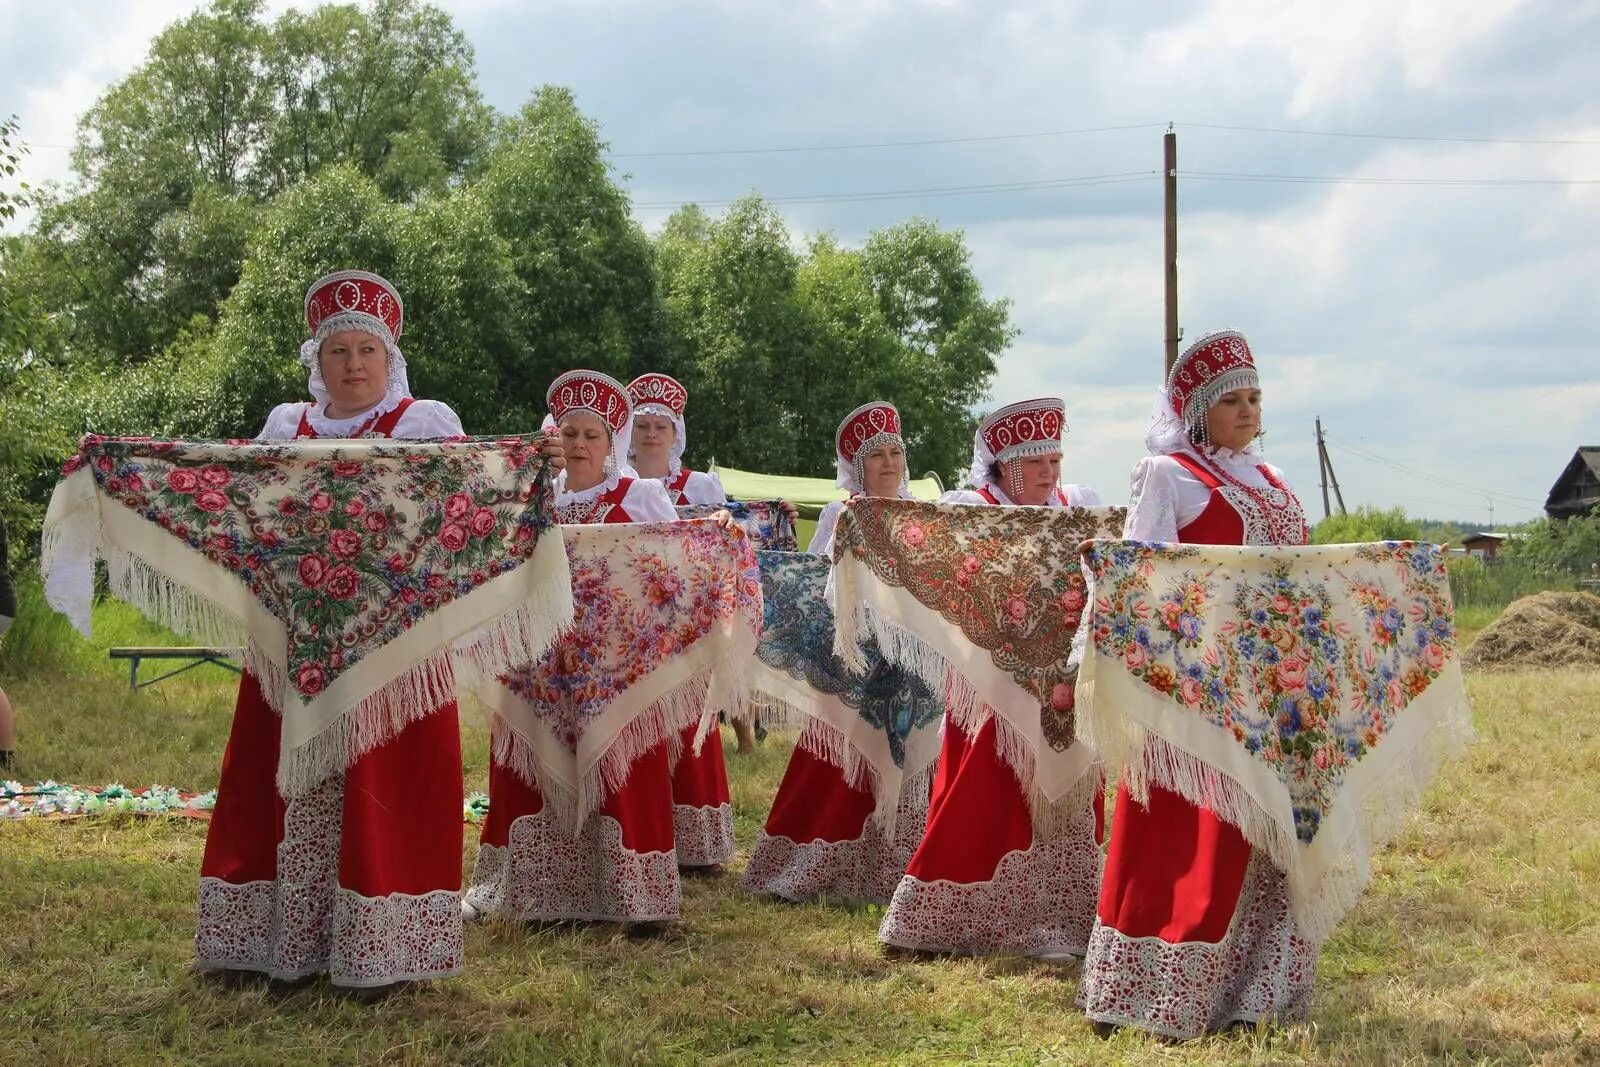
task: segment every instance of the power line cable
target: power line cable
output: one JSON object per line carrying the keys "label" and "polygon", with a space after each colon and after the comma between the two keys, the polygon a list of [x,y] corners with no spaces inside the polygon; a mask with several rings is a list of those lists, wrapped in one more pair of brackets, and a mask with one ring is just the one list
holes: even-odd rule
{"label": "power line cable", "polygon": [[1441,488],[1475,496],[1542,506],[1544,501],[1501,492],[1493,492],[1483,488],[1418,469],[1340,441],[1334,441],[1325,434],[1328,443],[1344,451],[1363,459],[1427,481]]}
{"label": "power line cable", "polygon": [[[929,197],[1023,192],[1120,184],[1147,180],[1160,175],[1159,171],[1147,170],[990,184],[851,192],[762,196],[764,202],[774,204],[815,204],[861,202]],[[641,201],[634,204],[636,208],[666,208],[694,204],[705,206],[722,206],[737,203],[742,197],[719,199],[696,199],[665,201]]]}
{"label": "power line cable", "polygon": [[1469,178],[1297,175],[1264,173],[1186,170],[1179,172],[1179,177],[1194,180],[1307,184],[1486,187],[1500,186],[1567,186],[1600,184],[1600,178]]}
{"label": "power line cable", "polygon": [[1167,123],[1148,122],[1141,123],[1070,129],[899,141],[869,142],[815,145],[618,152],[605,153],[610,158],[649,158],[731,156],[872,150],[1049,138],[1165,127]]}
{"label": "power line cable", "polygon": [[1448,143],[1532,145],[1600,146],[1600,139],[1518,138],[1401,134],[1377,132],[1335,131],[1285,127],[1274,127],[1203,123],[1174,122],[1175,126],[1182,128],[1335,138]]}

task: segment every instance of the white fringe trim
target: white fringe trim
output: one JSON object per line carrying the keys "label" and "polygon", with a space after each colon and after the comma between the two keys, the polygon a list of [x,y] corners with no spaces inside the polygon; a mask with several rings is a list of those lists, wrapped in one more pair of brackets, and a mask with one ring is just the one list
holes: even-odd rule
{"label": "white fringe trim", "polygon": [[[494,757],[524,781],[538,789],[559,820],[572,828],[574,838],[581,834],[585,820],[599,808],[606,798],[625,787],[635,762],[665,741],[674,751],[685,728],[702,721],[707,714],[707,697],[712,682],[711,671],[697,675],[659,698],[631,720],[612,741],[598,761],[582,773],[576,792],[541,759],[534,746],[498,714],[493,717],[492,742]],[[709,729],[696,737],[696,751]]]}
{"label": "white fringe trim", "polygon": [[[855,605],[842,616],[850,621],[838,626],[835,652],[844,658],[845,647],[859,650],[862,632],[869,632],[888,661],[920,678],[934,692],[943,694],[946,705],[946,722],[972,738],[991,718],[995,724],[995,742],[999,757],[1011,770],[1030,805],[1035,833],[1046,840],[1065,832],[1072,819],[1104,784],[1104,773],[1087,748],[1079,754],[1083,765],[1055,801],[1047,799],[1038,785],[1038,757],[1033,740],[983,700],[976,687],[933,646],[876,611],[854,593],[853,567],[840,567],[834,572],[852,575],[839,583],[838,596],[841,602]],[[852,669],[865,670],[866,660],[857,650],[854,663],[846,662]]]}
{"label": "white fringe trim", "polygon": [[[1221,758],[1205,759],[1152,732],[1129,712],[1176,715],[1169,698],[1150,689],[1148,701],[1096,700],[1097,684],[1093,676],[1080,678],[1077,693],[1080,732],[1089,736],[1108,767],[1119,767],[1130,795],[1138,802],[1147,803],[1151,784],[1170,790],[1234,826],[1286,874],[1296,920],[1306,937],[1319,944],[1352,908],[1371,879],[1371,855],[1403,828],[1445,758],[1457,756],[1472,737],[1471,717],[1457,663],[1453,662],[1422,695],[1413,700],[1382,743],[1347,775],[1334,807],[1326,814],[1310,847],[1300,844],[1282,785],[1264,763],[1249,768],[1251,781],[1230,776],[1216,767]],[[1241,755],[1244,750],[1217,731],[1213,742],[1224,747],[1223,757]],[[1100,666],[1120,681],[1143,686],[1111,662]],[[1263,805],[1262,796],[1284,798],[1275,816]]]}
{"label": "white fringe trim", "polygon": [[363,756],[391,740],[413,723],[422,720],[456,698],[453,666],[449,656],[440,653],[396,677],[342,713],[331,725],[297,747],[280,751],[277,775],[278,791],[287,798],[310,792],[334,774],[343,772]]}

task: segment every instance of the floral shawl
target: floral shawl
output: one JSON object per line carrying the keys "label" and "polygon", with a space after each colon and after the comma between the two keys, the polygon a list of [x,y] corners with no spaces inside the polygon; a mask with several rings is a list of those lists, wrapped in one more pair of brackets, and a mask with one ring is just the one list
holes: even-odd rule
{"label": "floral shawl", "polygon": [[674,745],[685,726],[699,722],[698,745],[714,727],[717,711],[736,711],[744,693],[743,673],[757,645],[762,611],[760,576],[748,540],[707,520],[644,524],[601,524],[564,527],[574,609],[574,623],[542,657],[480,687],[479,696],[494,714],[494,752],[578,828],[610,792],[624,785],[633,761],[665,740]]}
{"label": "floral shawl", "polygon": [[1092,750],[1076,741],[1073,698],[1073,640],[1088,597],[1076,547],[1084,540],[1120,531],[1126,511],[1121,508],[1006,508],[861,497],[850,502],[841,515],[834,545],[835,604],[839,607],[835,651],[855,670],[866,665],[857,645],[866,633],[874,635],[888,660],[918,673],[934,692],[944,693],[951,721],[970,734],[994,717],[999,750],[1030,799],[1038,829],[1053,833],[1058,816],[1073,812],[1100,783]]}
{"label": "floral shawl", "polygon": [[244,645],[246,666],[258,677],[267,700],[283,717],[278,782],[285,795],[302,794],[452,698],[458,671],[492,676],[541,652],[572,613],[560,531],[550,529],[550,468],[528,437],[452,441],[315,441],[284,443],[165,441],[85,437],[55,490],[46,519],[42,567],[48,601],[88,634],[95,557],[106,560],[112,592],[157,621],[206,644]]}
{"label": "floral shawl", "polygon": [[1153,782],[1217,812],[1286,871],[1297,919],[1311,937],[1325,936],[1370,880],[1371,849],[1399,828],[1446,754],[1457,752],[1472,730],[1459,664],[1451,596],[1439,548],[1408,542],[1302,547],[1221,547],[1104,540],[1084,549],[1093,603],[1091,646],[1078,680],[1079,729],[1110,767],[1120,766],[1132,795],[1142,800]]}
{"label": "floral shawl", "polygon": [[875,816],[886,838],[893,841],[898,802],[909,787],[926,804],[926,786],[936,764],[940,745],[939,726],[944,710],[942,701],[921,677],[887,662],[870,639],[861,652],[867,668],[859,674],[848,670],[834,652],[834,615],[825,593],[831,563],[826,557],[802,553],[759,552],[764,601],[764,626],[749,680],[756,700],[775,710],[781,720],[804,720],[800,746],[841,769],[849,785],[871,789],[876,801]]}
{"label": "floral shawl", "polygon": [[679,519],[707,518],[720,510],[728,510],[756,549],[792,552],[797,550],[796,532],[788,517],[781,509],[778,501],[761,501],[741,502],[727,501],[723,503],[676,505]]}

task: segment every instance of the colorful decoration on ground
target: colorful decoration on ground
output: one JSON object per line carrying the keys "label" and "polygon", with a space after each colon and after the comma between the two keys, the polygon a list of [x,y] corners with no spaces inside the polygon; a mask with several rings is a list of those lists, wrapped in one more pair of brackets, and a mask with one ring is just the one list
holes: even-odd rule
{"label": "colorful decoration on ground", "polygon": [[841,769],[848,783],[871,790],[876,800],[875,815],[887,838],[892,841],[900,798],[910,785],[921,784],[920,796],[926,801],[926,778],[933,773],[940,747],[939,727],[944,711],[943,702],[920,676],[889,663],[870,640],[860,652],[866,668],[858,673],[847,668],[834,651],[834,617],[825,592],[831,564],[826,557],[804,553],[760,552],[758,556],[763,588],[764,625],[749,679],[755,700],[775,710],[780,720],[804,726],[799,744]]}
{"label": "colorful decoration on ground", "polygon": [[1135,797],[1145,797],[1151,783],[1177,792],[1235,825],[1287,873],[1298,921],[1317,939],[1329,932],[1369,881],[1372,850],[1402,824],[1445,756],[1457,752],[1472,732],[1459,664],[1452,604],[1442,553],[1434,546],[1409,542],[1272,548],[1164,545],[1129,541],[1098,541],[1084,549],[1093,605],[1091,648],[1078,682],[1079,728],[1112,770],[1120,766]]}
{"label": "colorful decoration on ground", "polygon": [[1089,600],[1077,550],[1083,540],[1121,532],[1126,509],[984,507],[863,497],[850,501],[841,515],[834,544],[835,604],[855,607],[839,614],[835,650],[855,670],[866,666],[858,647],[864,635],[872,634],[888,660],[910,669],[947,700],[951,718],[970,734],[995,717],[1000,751],[1031,798],[1041,829],[1054,822],[1050,816],[1077,809],[1084,793],[1098,785],[1093,751],[1076,742],[1073,686],[1076,670],[1073,642]]}
{"label": "colorful decoration on ground", "polygon": [[[216,804],[217,790],[197,793],[156,785],[141,791],[134,791],[118,783],[102,787],[81,787],[48,780],[28,785],[15,781],[0,781],[0,820],[34,817],[69,819],[98,815],[127,814],[146,816],[171,816],[208,820]],[[488,810],[488,796],[481,792],[473,792],[464,799],[463,822],[480,824]]]}
{"label": "colorful decoration on ground", "polygon": [[46,517],[42,567],[49,601],[87,634],[95,558],[106,560],[114,593],[175,630],[208,644],[245,645],[247,665],[284,719],[278,781],[286,795],[301,794],[453,697],[457,672],[490,678],[538,655],[570,616],[570,588],[559,531],[551,531],[550,467],[530,437],[449,441],[309,441],[286,443],[165,441],[88,436],[66,466]]}
{"label": "colorful decoration on ground", "polygon": [[67,818],[109,814],[165,815],[208,820],[216,800],[216,791],[194,793],[159,785],[137,792],[118,783],[100,787],[81,787],[48,780],[28,785],[15,781],[0,782],[0,820],[33,817]]}
{"label": "colorful decoration on ground", "polygon": [[495,753],[578,826],[612,789],[619,788],[636,758],[698,721],[701,739],[714,727],[718,711],[742,712],[745,670],[755,649],[761,625],[761,582],[749,539],[706,519],[671,523],[574,526],[564,529],[575,610],[574,623],[545,655],[481,687],[479,697],[495,712]]}

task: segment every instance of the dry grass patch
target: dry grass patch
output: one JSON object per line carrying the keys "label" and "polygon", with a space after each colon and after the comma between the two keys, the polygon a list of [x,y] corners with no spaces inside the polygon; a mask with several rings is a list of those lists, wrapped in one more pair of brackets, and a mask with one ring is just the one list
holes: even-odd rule
{"label": "dry grass patch", "polygon": [[[531,931],[499,922],[469,928],[467,975],[363,1006],[317,982],[289,992],[261,982],[231,989],[190,971],[194,897],[204,824],[128,818],[0,825],[0,1062],[434,1063],[1033,1062],[1090,1063],[1600,1063],[1600,821],[1592,817],[1600,764],[1600,673],[1550,672],[1470,676],[1480,739],[1463,759],[1445,768],[1409,829],[1380,857],[1374,886],[1324,948],[1312,1018],[1305,1024],[1242,1030],[1172,1046],[1133,1032],[1098,1039],[1074,1006],[1078,968],[1020,960],[885,959],[874,940],[881,909],[785,904],[746,897],[737,887],[741,866],[782,775],[792,738],[775,736],[752,758],[728,753],[742,856],[720,877],[687,881],[683,925],[665,937],[638,942],[605,925]],[[181,679],[135,695],[110,671],[0,680],[19,704],[24,775],[205,789],[213,785],[233,703],[227,679]],[[483,787],[487,736],[474,722],[467,729],[469,789]]]}

